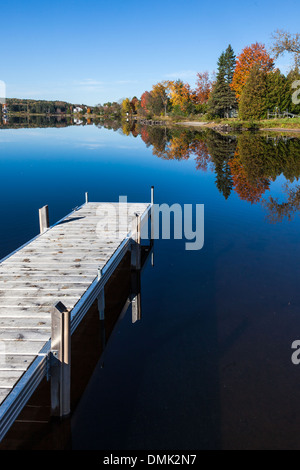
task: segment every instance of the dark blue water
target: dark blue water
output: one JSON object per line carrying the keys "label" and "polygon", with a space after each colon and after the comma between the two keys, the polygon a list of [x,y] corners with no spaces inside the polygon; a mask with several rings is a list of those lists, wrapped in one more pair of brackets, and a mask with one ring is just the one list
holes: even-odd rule
{"label": "dark blue water", "polygon": [[[269,187],[254,204],[233,187],[227,200],[216,186],[216,171],[197,170],[195,158],[191,155],[189,159],[166,159],[155,156],[151,145],[147,148],[141,137],[92,126],[66,128],[0,130],[1,202],[0,257],[4,256],[38,233],[38,209],[48,203],[51,224],[84,202],[84,194],[87,190],[91,201],[118,201],[119,195],[127,195],[129,201],[150,201],[150,186],[155,185],[155,203],[205,204],[205,244],[201,251],[185,251],[185,240],[155,240],[155,267],[148,263],[142,275],[142,320],[133,326],[129,314],[119,323],[106,351],[104,367],[97,366],[87,388],[71,419],[71,448],[78,449],[194,449],[300,448],[298,433],[300,422],[300,369],[291,362],[291,343],[300,337],[300,254],[299,235],[300,221],[295,200],[293,218],[284,217],[276,223],[270,223],[267,210],[262,202],[272,196],[285,200],[284,183],[288,182],[289,188],[297,188],[297,177],[287,180],[280,170],[269,181]],[[274,160],[277,151],[274,145]]]}

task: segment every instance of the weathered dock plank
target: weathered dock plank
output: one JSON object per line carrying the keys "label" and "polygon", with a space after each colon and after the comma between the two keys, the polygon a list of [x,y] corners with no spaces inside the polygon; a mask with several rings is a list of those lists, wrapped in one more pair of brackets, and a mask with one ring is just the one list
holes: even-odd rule
{"label": "weathered dock plank", "polygon": [[22,375],[28,368],[28,365],[33,362],[35,356],[29,355],[8,355],[10,354],[2,355],[0,353],[0,369],[1,371],[12,370],[18,370],[22,371]]}
{"label": "weathered dock plank", "polygon": [[49,318],[45,319],[34,318],[30,317],[14,317],[10,316],[4,317],[1,316],[0,321],[0,334],[2,329],[20,329],[24,330],[31,329],[37,329],[41,330],[41,329],[50,331],[51,323]]}

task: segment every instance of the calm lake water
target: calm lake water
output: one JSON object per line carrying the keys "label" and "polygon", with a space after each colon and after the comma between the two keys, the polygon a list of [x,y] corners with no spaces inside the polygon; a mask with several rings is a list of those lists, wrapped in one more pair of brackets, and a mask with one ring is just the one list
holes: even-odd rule
{"label": "calm lake water", "polygon": [[205,244],[201,251],[185,251],[185,240],[155,240],[153,268],[148,261],[142,275],[142,321],[132,325],[130,311],[116,326],[105,351],[105,358],[98,361],[71,419],[67,446],[73,449],[300,449],[300,369],[291,362],[293,341],[300,339],[300,246],[299,242],[300,174],[300,139],[246,134],[235,136],[221,136],[212,132],[197,132],[179,129],[173,132],[164,128],[140,128],[126,124],[121,128],[112,124],[110,129],[95,125],[43,128],[0,129],[0,164],[1,168],[0,205],[0,259],[39,233],[38,209],[48,203],[52,224],[84,202],[84,194],[87,190],[91,201],[118,201],[119,196],[127,195],[129,202],[150,202],[150,187],[155,186],[155,203],[205,204]]}

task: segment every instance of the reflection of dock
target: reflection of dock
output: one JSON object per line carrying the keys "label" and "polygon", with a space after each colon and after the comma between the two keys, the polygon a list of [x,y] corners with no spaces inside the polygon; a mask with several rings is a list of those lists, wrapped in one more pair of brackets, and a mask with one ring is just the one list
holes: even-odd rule
{"label": "reflection of dock", "polygon": [[[141,229],[148,221],[152,203],[90,203],[86,203],[53,226],[49,228],[47,206],[40,211],[41,234],[33,240],[0,262],[0,438],[1,440],[5,435],[43,379],[47,376],[51,385],[51,415],[56,416],[66,416],[70,414],[71,400],[71,343],[76,329],[92,306],[97,304],[98,316],[100,325],[106,322],[106,302],[105,287],[119,265],[129,255],[131,267],[130,282],[131,293],[126,300],[124,309],[132,302],[132,321],[140,320],[140,271],[142,263],[141,240]],[[102,342],[104,347],[106,339],[105,328],[102,328]]]}

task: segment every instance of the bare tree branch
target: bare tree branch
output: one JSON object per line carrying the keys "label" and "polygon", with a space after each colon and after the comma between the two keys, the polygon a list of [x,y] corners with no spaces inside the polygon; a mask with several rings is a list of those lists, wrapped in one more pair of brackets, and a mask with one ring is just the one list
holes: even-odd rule
{"label": "bare tree branch", "polygon": [[295,67],[300,65],[300,33],[292,34],[283,30],[277,30],[272,34],[273,44],[271,50],[276,60],[280,56],[286,52],[293,54],[295,63]]}

